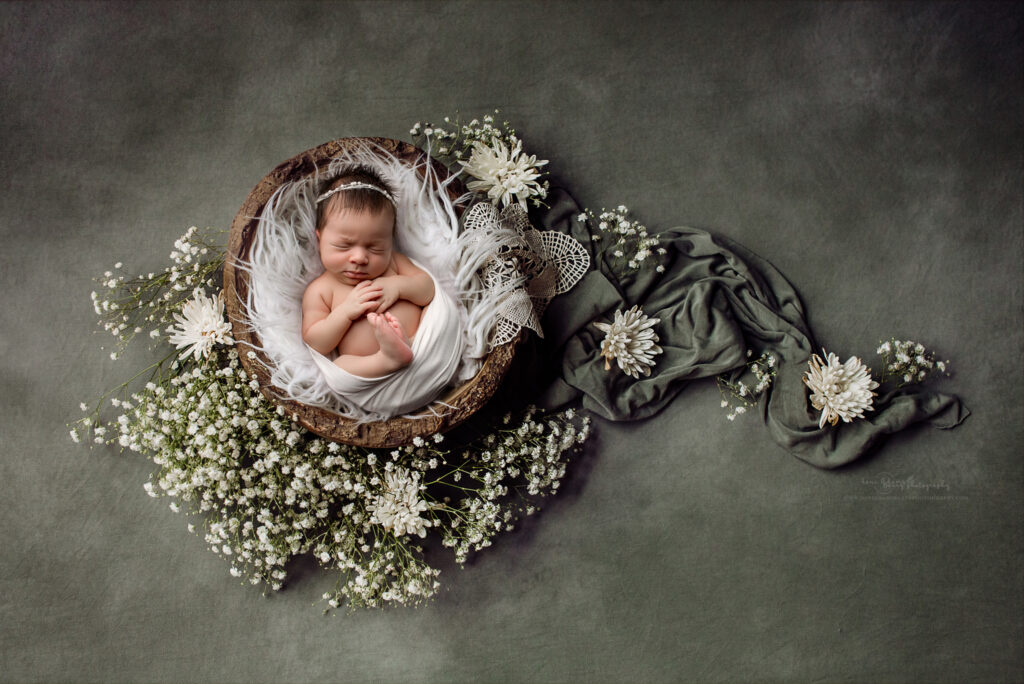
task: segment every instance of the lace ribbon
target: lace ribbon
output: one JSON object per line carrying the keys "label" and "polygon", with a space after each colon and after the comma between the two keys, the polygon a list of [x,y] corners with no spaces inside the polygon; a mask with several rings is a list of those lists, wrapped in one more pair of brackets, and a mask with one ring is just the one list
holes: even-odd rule
{"label": "lace ribbon", "polygon": [[491,203],[481,202],[472,207],[465,213],[463,233],[460,237],[464,252],[463,268],[475,268],[484,287],[483,298],[495,302],[494,330],[489,343],[491,350],[513,339],[522,327],[530,328],[543,338],[540,318],[553,296],[567,292],[585,275],[590,265],[590,256],[582,245],[570,236],[557,231],[537,231],[530,223],[526,211],[516,203],[499,212]]}

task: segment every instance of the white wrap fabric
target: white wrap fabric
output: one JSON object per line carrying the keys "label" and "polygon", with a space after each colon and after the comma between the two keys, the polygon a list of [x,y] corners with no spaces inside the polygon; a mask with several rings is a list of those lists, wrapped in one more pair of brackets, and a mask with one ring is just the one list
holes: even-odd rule
{"label": "white wrap fabric", "polygon": [[[370,142],[344,149],[324,168],[280,185],[263,207],[248,259],[235,264],[249,273],[249,289],[240,321],[258,334],[273,390],[282,398],[325,409],[358,422],[379,421],[421,409],[449,385],[454,386],[475,376],[496,339],[510,339],[518,330],[506,316],[510,303],[530,304],[536,311],[541,300],[528,274],[510,270],[509,262],[523,257],[524,230],[529,227],[516,220],[491,222],[460,234],[459,206],[470,199],[467,195],[453,200],[448,191],[455,176],[440,179],[426,157],[411,165]],[[360,167],[369,167],[381,177],[396,200],[395,248],[421,265],[434,278],[436,294],[456,303],[458,317],[428,335],[422,324],[413,340],[414,366],[382,381],[344,377],[344,372],[323,356],[318,363],[301,337],[301,301],[307,285],[323,272],[316,238],[317,200],[328,180]],[[496,270],[510,277],[512,284],[501,278],[497,287],[480,276]],[[545,243],[544,259],[561,268],[560,254]],[[442,334],[445,341],[436,343],[441,353],[426,348],[429,337]],[[461,355],[453,372],[448,364],[454,354]],[[389,386],[397,387],[392,406]],[[418,406],[413,396],[425,398]]]}
{"label": "white wrap fabric", "polygon": [[365,411],[387,416],[401,415],[425,407],[453,378],[462,358],[464,326],[457,304],[432,275],[435,291],[434,298],[423,310],[418,328],[412,340],[413,361],[407,367],[381,377],[369,378],[354,375],[335,365],[332,360],[308,346],[309,351],[331,389]]}

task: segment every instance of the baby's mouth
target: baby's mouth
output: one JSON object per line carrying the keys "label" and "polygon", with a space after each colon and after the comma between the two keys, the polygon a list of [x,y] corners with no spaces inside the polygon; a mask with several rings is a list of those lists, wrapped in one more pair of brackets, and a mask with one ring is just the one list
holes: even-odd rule
{"label": "baby's mouth", "polygon": [[342,274],[347,277],[353,279],[363,279],[369,276],[366,272],[352,271],[343,271]]}

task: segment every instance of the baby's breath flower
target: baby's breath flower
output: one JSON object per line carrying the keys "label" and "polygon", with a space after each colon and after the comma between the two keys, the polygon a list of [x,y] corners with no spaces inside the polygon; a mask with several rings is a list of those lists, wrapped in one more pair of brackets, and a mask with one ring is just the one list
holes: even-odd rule
{"label": "baby's breath flower", "polygon": [[[589,437],[589,420],[570,411],[546,416],[531,408],[519,417],[510,414],[487,435],[472,443],[450,446],[441,433],[389,451],[375,451],[323,440],[305,431],[293,416],[261,395],[258,381],[242,370],[236,349],[217,346],[231,342],[219,299],[210,296],[224,253],[192,227],[174,243],[169,268],[133,279],[120,275],[121,263],[105,274],[91,300],[105,330],[118,339],[115,357],[136,334],[166,340],[185,352],[164,365],[134,394],[127,389],[108,405],[121,414],[109,422],[100,418],[98,407],[69,430],[72,440],[114,444],[149,457],[155,468],[144,488],[149,497],[168,497],[170,511],[194,517],[186,527],[226,562],[229,574],[277,591],[283,586],[291,559],[305,553],[339,574],[338,589],[324,593],[327,606],[378,606],[385,603],[416,604],[437,594],[439,570],[426,563],[418,540],[434,533],[462,564],[472,552],[489,547],[498,533],[513,529],[518,518],[537,511],[537,498],[558,492],[571,454]],[[504,180],[500,201],[542,200],[548,187],[534,172],[544,163],[522,153],[522,144],[509,124],[489,115],[464,126],[446,118],[443,126],[416,123],[410,133],[429,136],[454,161],[470,160],[475,145],[501,142],[513,167],[493,176]],[[652,245],[640,245],[634,259],[646,265]],[[623,232],[642,240],[647,231],[628,225]],[[196,306],[215,315],[197,316]]]}
{"label": "baby's breath flower", "polygon": [[[193,227],[175,242],[172,265],[163,271],[131,278],[108,271],[98,281],[102,286],[102,294],[95,291],[89,295],[102,328],[116,338],[117,346],[113,353],[118,355],[133,338],[148,328],[158,328],[171,322],[173,314],[180,311],[181,305],[187,294],[210,278],[223,264],[223,251],[218,249],[208,257],[198,258],[211,244],[208,237],[200,236],[197,228]],[[191,261],[187,271],[181,269],[185,254]],[[114,266],[116,271],[124,265],[119,262]],[[153,339],[159,335],[149,332]]]}
{"label": "baby's breath flower", "polygon": [[882,367],[881,382],[896,381],[897,388],[907,384],[922,382],[935,373],[948,374],[947,367],[948,362],[937,359],[934,353],[926,349],[924,345],[913,341],[892,338],[881,343],[875,352],[882,357]]}
{"label": "baby's breath flower", "polygon": [[[603,242],[605,251],[613,257],[612,264],[625,264],[626,272],[638,270],[651,257],[655,255],[661,256],[667,253],[665,249],[660,247],[658,238],[649,235],[646,227],[628,218],[628,207],[620,204],[613,210],[602,209],[596,216],[590,209],[577,216],[579,222],[589,221],[591,225],[596,225],[598,230],[591,233],[593,242]],[[656,272],[663,273],[665,269],[663,264],[657,264],[654,268]],[[604,235],[614,238],[614,241],[604,241]]]}
{"label": "baby's breath flower", "polygon": [[[729,410],[727,417],[731,422],[738,415],[743,415],[748,409],[757,405],[760,399],[771,385],[777,373],[775,357],[769,352],[764,352],[757,358],[749,362],[732,373],[721,374],[715,379],[722,397],[720,406]],[[753,350],[747,350],[747,359],[753,358]]]}

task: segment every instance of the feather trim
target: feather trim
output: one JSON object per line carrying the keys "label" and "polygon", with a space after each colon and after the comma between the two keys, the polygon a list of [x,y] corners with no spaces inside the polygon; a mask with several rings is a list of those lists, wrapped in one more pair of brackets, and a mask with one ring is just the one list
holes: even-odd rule
{"label": "feather trim", "polygon": [[488,340],[497,322],[498,293],[488,292],[475,272],[501,242],[500,237],[468,244],[459,238],[459,222],[456,207],[468,199],[468,194],[452,202],[446,189],[456,176],[441,180],[426,159],[414,168],[376,145],[366,143],[338,155],[324,171],[281,185],[268,200],[258,220],[257,230],[248,261],[236,264],[249,274],[249,293],[243,305],[243,322],[260,336],[270,378],[281,397],[332,411],[360,422],[382,420],[393,417],[365,411],[329,388],[301,338],[301,299],[309,283],[323,272],[315,236],[316,198],[323,183],[358,165],[372,168],[391,189],[396,202],[396,249],[426,266],[441,285],[459,303],[465,329],[463,360],[453,381],[465,381],[475,375],[488,349]]}

